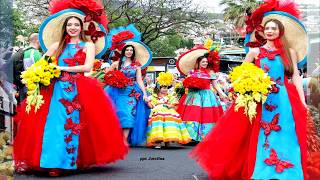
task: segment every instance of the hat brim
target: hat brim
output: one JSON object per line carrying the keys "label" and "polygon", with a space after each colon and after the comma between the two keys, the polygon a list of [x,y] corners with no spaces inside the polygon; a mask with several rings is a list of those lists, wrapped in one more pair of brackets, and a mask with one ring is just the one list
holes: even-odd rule
{"label": "hat brim", "polygon": [[191,70],[195,68],[196,61],[198,57],[205,55],[207,52],[208,54],[208,49],[204,48],[200,47],[202,48],[192,49],[184,53],[180,56],[179,57],[176,63],[177,68],[181,74],[182,73],[183,75],[187,75]]}
{"label": "hat brim", "polygon": [[141,64],[141,68],[143,69],[149,65],[151,63],[152,59],[152,53],[149,47],[142,42],[140,41],[134,41],[128,40],[123,42],[127,45],[133,45],[135,49],[135,59]]}
{"label": "hat brim", "polygon": [[[303,24],[295,17],[285,12],[279,11],[270,11],[272,12],[265,13],[262,22],[263,26],[265,22],[270,19],[276,19],[280,21],[284,25],[285,31],[284,35],[287,41],[287,46],[293,49],[297,52],[297,56],[298,62],[300,65],[306,63],[307,59],[308,49],[308,45],[309,41],[308,37],[307,32]],[[255,41],[255,39],[254,32],[250,34],[250,41]]]}
{"label": "hat brim", "polygon": [[[85,15],[86,14],[81,11],[77,9],[65,9],[48,17],[45,21],[41,24],[39,32],[39,42],[41,47],[44,52],[46,52],[51,45],[56,42],[59,42],[62,35],[62,29],[65,19],[71,16],[75,16],[78,17],[84,22]],[[106,52],[107,48],[107,43],[106,36],[98,38],[99,39],[95,42],[96,54],[96,58],[99,58]],[[106,34],[108,34],[107,33],[104,27],[100,24],[96,22],[94,22],[96,29],[102,31]],[[88,28],[89,23],[84,23],[84,28],[86,31]],[[87,36],[87,39],[90,40],[90,36]]]}

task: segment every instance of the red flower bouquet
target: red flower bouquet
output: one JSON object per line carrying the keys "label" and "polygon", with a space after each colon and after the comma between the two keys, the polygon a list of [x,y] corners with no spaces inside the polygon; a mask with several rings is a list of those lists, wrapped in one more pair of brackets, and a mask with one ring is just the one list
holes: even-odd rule
{"label": "red flower bouquet", "polygon": [[111,86],[119,88],[123,88],[127,86],[129,82],[129,80],[122,72],[118,70],[113,70],[115,71],[110,71],[106,73],[104,77],[105,81],[105,84]]}
{"label": "red flower bouquet", "polygon": [[102,62],[99,60],[95,60],[93,67],[93,71],[99,71],[101,68]]}
{"label": "red flower bouquet", "polygon": [[210,80],[208,79],[199,78],[195,77],[188,77],[183,81],[183,85],[185,88],[196,89],[209,89],[210,87]]}

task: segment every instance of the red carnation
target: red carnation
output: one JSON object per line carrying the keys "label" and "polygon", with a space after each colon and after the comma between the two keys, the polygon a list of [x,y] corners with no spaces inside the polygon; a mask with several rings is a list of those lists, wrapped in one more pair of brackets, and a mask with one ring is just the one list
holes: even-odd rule
{"label": "red carnation", "polygon": [[101,67],[102,63],[100,60],[98,60],[94,62],[93,69],[94,71],[98,71]]}
{"label": "red carnation", "polygon": [[134,38],[134,35],[131,31],[127,30],[125,31],[123,31],[113,36],[112,37],[112,41],[113,45],[115,43],[119,43],[126,40]]}
{"label": "red carnation", "polygon": [[194,77],[188,77],[183,81],[183,85],[185,88],[198,89],[210,89],[210,81],[209,79],[205,79]]}
{"label": "red carnation", "polygon": [[118,70],[113,70],[115,71],[110,71],[106,73],[104,77],[105,81],[105,84],[111,86],[119,88],[123,88],[127,86],[129,82],[129,80],[122,72]]}

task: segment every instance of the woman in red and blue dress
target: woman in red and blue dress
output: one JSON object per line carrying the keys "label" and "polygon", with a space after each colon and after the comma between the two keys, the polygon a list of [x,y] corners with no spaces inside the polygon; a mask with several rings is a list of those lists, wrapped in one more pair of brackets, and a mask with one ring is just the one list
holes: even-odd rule
{"label": "woman in red and blue dress", "polygon": [[[306,157],[307,153],[306,140],[306,106],[297,67],[297,59],[296,50],[289,48],[287,57],[284,53],[287,47],[279,46],[277,42],[284,35],[284,26],[278,19],[269,19],[264,24],[264,34],[266,38],[266,43],[259,48],[252,48],[247,55],[245,61],[249,62],[253,62],[264,70],[276,83],[272,88],[265,103],[257,109],[257,115],[252,125],[244,114],[243,109],[236,112],[234,110],[234,103],[210,134],[193,150],[192,154],[197,159],[199,164],[208,172],[210,178],[215,179],[276,179],[287,180],[292,179],[301,180],[306,179]],[[291,77],[291,82],[287,79]]]}
{"label": "woman in red and blue dress", "polygon": [[211,63],[210,65],[206,56],[201,56],[196,59],[195,68],[189,72],[188,77],[192,77],[206,82],[206,86],[202,89],[188,88],[188,94],[181,98],[178,110],[182,118],[191,137],[195,141],[201,141],[209,132],[214,126],[217,121],[223,114],[223,109],[221,105],[219,97],[216,95],[212,89],[211,83],[213,83],[213,86],[217,91],[222,98],[228,98],[217,85],[215,82],[216,77],[215,73],[211,69]]}
{"label": "woman in red and blue dress", "polygon": [[62,36],[60,41],[53,44],[46,53],[47,56],[58,56],[58,67],[61,71],[61,77],[51,83],[50,87],[41,89],[41,94],[44,98],[44,103],[37,112],[30,111],[29,115],[25,111],[26,102],[24,102],[15,119],[19,122],[17,134],[14,140],[14,159],[17,170],[46,170],[59,169],[70,170],[89,167],[93,165],[101,165],[123,159],[127,153],[128,149],[124,142],[119,121],[113,108],[112,103],[97,80],[90,78],[84,76],[84,72],[89,72],[92,68],[95,57],[95,44],[91,42],[86,42],[83,29],[83,21],[77,16],[70,16],[66,18],[62,27]]}

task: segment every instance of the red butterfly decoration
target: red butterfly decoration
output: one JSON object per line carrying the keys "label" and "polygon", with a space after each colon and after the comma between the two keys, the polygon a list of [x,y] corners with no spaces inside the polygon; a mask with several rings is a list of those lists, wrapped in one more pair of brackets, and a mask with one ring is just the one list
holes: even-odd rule
{"label": "red butterfly decoration", "polygon": [[73,85],[68,86],[70,87],[64,88],[63,87],[64,91],[68,92],[72,92],[74,90]]}
{"label": "red butterfly decoration", "polygon": [[69,65],[67,66],[76,66],[78,62],[78,65],[83,65],[85,62],[86,57],[86,53],[82,51],[84,50],[82,49],[78,50],[75,54],[74,57],[70,58],[66,58],[62,60],[67,64]]}
{"label": "red butterfly decoration", "polygon": [[74,83],[76,79],[78,79],[81,75],[82,74],[78,73],[72,75],[72,74],[67,72],[63,72],[61,77],[60,80],[66,82]]}
{"label": "red butterfly decoration", "polygon": [[260,31],[255,31],[255,35],[256,41],[260,42],[262,45],[266,43],[266,39],[258,32]]}
{"label": "red butterfly decoration", "polygon": [[260,126],[264,129],[264,133],[266,137],[265,142],[263,146],[266,148],[269,148],[269,144],[268,137],[270,134],[272,130],[277,132],[281,130],[281,126],[277,124],[279,123],[278,122],[280,114],[278,112],[273,118],[271,122],[269,123],[261,120],[260,122]]}
{"label": "red butterfly decoration", "polygon": [[129,95],[131,97],[135,97],[137,101],[138,99],[139,101],[139,99],[141,95],[142,94],[138,93],[134,90],[133,89]]}
{"label": "red butterfly decoration", "polygon": [[278,122],[280,114],[278,113],[271,119],[273,120],[269,123],[262,120],[260,122],[261,127],[264,129],[264,133],[266,136],[270,135],[270,134],[272,130],[275,131],[279,131],[281,130],[281,126],[277,124],[279,123]]}
{"label": "red butterfly decoration", "polygon": [[74,166],[75,164],[75,158],[73,156],[72,159],[71,166]]}
{"label": "red butterfly decoration", "polygon": [[255,29],[258,31],[264,31],[264,27],[260,24],[258,25],[257,25]]}
{"label": "red butterfly decoration", "polygon": [[283,85],[283,82],[281,81],[281,77],[278,77],[276,80],[276,84],[281,85]]}
{"label": "red butterfly decoration", "polygon": [[110,59],[113,61],[118,61],[120,59],[121,55],[118,51],[114,51],[114,54],[113,55]]}
{"label": "red butterfly decoration", "polygon": [[277,108],[277,106],[275,105],[267,104],[267,102],[265,106],[266,110],[267,110],[271,112]]}
{"label": "red butterfly decoration", "polygon": [[72,101],[72,102],[69,101],[65,99],[61,98],[59,101],[65,106],[67,113],[67,114],[71,114],[74,110],[81,110],[81,106],[78,100],[77,95]]}
{"label": "red butterfly decoration", "polygon": [[70,134],[67,136],[65,136],[64,140],[67,144],[68,143],[72,141],[72,135]]}
{"label": "red butterfly decoration", "polygon": [[99,22],[101,21],[100,16],[102,15],[103,9],[99,9],[94,11],[89,10],[86,6],[81,6],[80,8],[86,15],[84,21],[84,22],[88,22],[93,21]]}
{"label": "red butterfly decoration", "polygon": [[269,52],[266,50],[264,50],[263,54],[262,52],[263,57],[267,57],[269,60],[274,60],[276,55],[280,54],[279,53],[278,51]]}
{"label": "red butterfly decoration", "polygon": [[72,130],[72,134],[77,135],[80,133],[81,125],[79,124],[73,123],[72,118],[68,118],[65,125],[64,126],[65,130]]}
{"label": "red butterfly decoration", "polygon": [[264,161],[266,164],[271,166],[274,165],[276,166],[276,169],[275,169],[277,173],[281,173],[283,172],[285,168],[290,168],[295,166],[291,163],[287,161],[282,161],[279,159],[277,154],[275,150],[273,149],[271,149],[270,157],[265,159]]}
{"label": "red butterfly decoration", "polygon": [[129,86],[133,86],[134,84],[134,78],[129,78],[128,81],[129,79],[128,84]]}
{"label": "red butterfly decoration", "polygon": [[96,28],[93,22],[90,22],[89,26],[88,27],[88,31],[85,31],[85,35],[91,36],[91,40],[95,43],[98,39],[99,38],[105,36],[105,33],[101,31],[96,30]]}
{"label": "red butterfly decoration", "polygon": [[66,150],[68,154],[74,153],[75,151],[75,149],[73,145],[71,148],[68,148],[67,146]]}
{"label": "red butterfly decoration", "polygon": [[264,62],[263,67],[264,70],[267,74],[270,70],[270,67],[266,64]]}
{"label": "red butterfly decoration", "polygon": [[134,104],[134,100],[129,100],[128,103],[129,105],[133,105]]}
{"label": "red butterfly decoration", "polygon": [[271,87],[270,92],[273,93],[278,93],[279,92],[279,88],[275,85],[277,84],[275,84],[271,85]]}
{"label": "red butterfly decoration", "polygon": [[248,42],[248,44],[247,42],[245,46],[248,47],[254,48],[257,47],[261,47],[263,44],[259,42]]}

